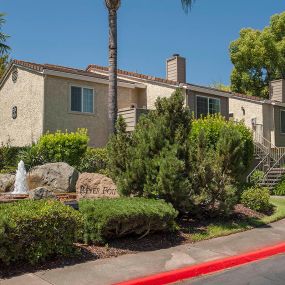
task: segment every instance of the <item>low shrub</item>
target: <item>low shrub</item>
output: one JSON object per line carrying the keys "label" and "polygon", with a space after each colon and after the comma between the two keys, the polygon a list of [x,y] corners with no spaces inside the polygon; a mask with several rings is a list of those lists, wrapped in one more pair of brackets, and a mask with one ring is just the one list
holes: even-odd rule
{"label": "low shrub", "polygon": [[242,193],[241,199],[241,203],[247,207],[253,210],[260,212],[265,213],[269,212],[272,208],[272,206],[270,203],[270,192],[268,188],[255,187],[251,187],[246,190]]}
{"label": "low shrub", "polygon": [[283,176],[281,180],[275,187],[273,190],[273,194],[276,195],[281,196],[285,196],[285,176]]}
{"label": "low shrub", "polygon": [[105,173],[107,168],[107,152],[106,148],[91,148],[89,147],[81,160],[79,167],[77,168],[80,172],[97,173]]}
{"label": "low shrub", "polygon": [[2,145],[0,148],[0,173],[6,173],[15,172],[16,170],[18,161],[17,158],[18,153],[25,149],[24,147],[13,147],[8,144],[6,145]]}
{"label": "low shrub", "polygon": [[38,155],[42,158],[44,162],[52,163],[53,162],[65,162],[72,166],[78,166],[87,149],[89,139],[86,129],[78,129],[77,132],[70,132],[72,133],[58,131],[55,133],[48,133],[42,136],[34,147],[37,149]]}
{"label": "low shrub", "polygon": [[255,170],[252,175],[250,181],[250,182],[253,186],[257,186],[259,182],[261,182],[263,180],[265,173],[263,171],[259,170]]}
{"label": "low shrub", "polygon": [[32,264],[42,261],[51,256],[58,255],[67,255],[73,253],[73,244],[77,239],[83,225],[80,213],[67,206],[57,201],[44,200],[38,201],[32,201],[28,200],[14,203],[4,204],[0,205],[0,262],[7,264],[20,260],[28,262]]}
{"label": "low shrub", "polygon": [[231,121],[227,120],[219,114],[214,115],[210,115],[201,118],[197,120],[193,120],[191,133],[190,137],[192,141],[199,139],[199,135],[203,132],[205,139],[206,146],[209,148],[219,148],[219,145],[224,138],[224,134],[232,134],[232,140],[228,141],[235,146],[235,142],[239,142],[236,146],[240,147],[228,154],[229,155],[236,155],[236,159],[228,159],[229,163],[228,168],[232,170],[233,177],[238,177],[246,172],[251,165],[253,157],[253,139],[251,131],[245,126],[243,122],[238,123]]}
{"label": "low shrub", "polygon": [[143,198],[120,198],[116,199],[81,200],[79,200],[79,207],[84,219],[84,241],[87,243],[103,243],[111,239],[133,234],[142,236],[159,231],[170,231],[176,228],[175,220],[177,213],[170,203],[168,204],[162,200],[155,200]]}
{"label": "low shrub", "polygon": [[25,164],[26,170],[28,170],[35,166],[41,165],[45,163],[45,162],[42,156],[41,156],[37,147],[37,145],[33,144],[34,145],[25,148],[19,151],[17,158],[18,162],[19,161],[23,160]]}

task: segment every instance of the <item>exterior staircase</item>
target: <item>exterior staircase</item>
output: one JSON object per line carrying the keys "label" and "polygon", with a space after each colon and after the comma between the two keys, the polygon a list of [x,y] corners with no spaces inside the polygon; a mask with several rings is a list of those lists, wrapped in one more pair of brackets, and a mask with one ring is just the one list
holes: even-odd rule
{"label": "exterior staircase", "polygon": [[[255,167],[247,177],[247,182],[252,182],[257,179],[256,183],[261,186],[266,187],[270,189],[274,188],[275,185],[279,183],[283,175],[285,175],[285,147],[277,147],[261,135],[256,132],[254,134],[254,156],[258,163]],[[257,172],[259,175],[257,176]]]}

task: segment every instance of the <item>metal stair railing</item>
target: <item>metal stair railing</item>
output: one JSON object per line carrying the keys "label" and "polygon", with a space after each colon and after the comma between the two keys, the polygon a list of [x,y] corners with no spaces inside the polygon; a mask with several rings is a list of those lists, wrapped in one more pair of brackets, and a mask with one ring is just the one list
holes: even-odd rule
{"label": "metal stair railing", "polygon": [[[262,171],[264,174],[261,181],[257,182],[263,182],[267,179],[268,175],[273,169],[277,169],[277,167],[282,168],[285,164],[285,147],[276,147],[275,145],[265,138],[258,132],[253,132],[254,146],[254,154],[258,157],[260,161],[247,177],[247,182],[250,182],[253,175],[256,171]],[[282,174],[282,170],[280,170],[280,177]]]}
{"label": "metal stair railing", "polygon": [[[280,179],[284,174],[285,167],[284,169],[285,163],[285,151],[278,160],[273,164],[271,168],[266,171],[263,177],[263,181],[261,182],[265,183],[266,182],[268,187],[271,187],[275,185],[275,181]],[[268,179],[269,173],[270,175],[273,171],[274,169],[274,179]]]}

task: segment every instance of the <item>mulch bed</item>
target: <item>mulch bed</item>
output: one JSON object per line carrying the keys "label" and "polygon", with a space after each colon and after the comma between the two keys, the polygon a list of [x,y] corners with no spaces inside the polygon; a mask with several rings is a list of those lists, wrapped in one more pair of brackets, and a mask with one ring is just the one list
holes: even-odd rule
{"label": "mulch bed", "polygon": [[[137,237],[128,237],[110,241],[107,245],[102,246],[79,244],[74,244],[78,251],[78,253],[75,257],[69,258],[55,258],[37,266],[33,266],[23,263],[12,264],[11,266],[5,266],[0,263],[0,277],[6,277],[13,276],[27,272],[31,272],[61,267],[78,263],[82,263],[88,261],[107,258],[116,257],[126,254],[133,254],[146,251],[151,251],[168,248],[175,246],[193,242],[191,237],[194,232],[200,232],[204,230],[210,222],[215,222],[207,218],[201,219],[198,221],[184,217],[179,217],[178,223],[180,230],[173,233],[159,233],[150,235],[140,239]],[[262,218],[264,215],[249,209],[238,203],[235,207],[231,220],[238,220],[250,218]]]}
{"label": "mulch bed", "polygon": [[243,217],[253,218],[257,218],[260,219],[264,217],[265,215],[263,214],[250,209],[241,204],[237,204],[234,209],[234,214],[239,217],[240,215],[241,219]]}

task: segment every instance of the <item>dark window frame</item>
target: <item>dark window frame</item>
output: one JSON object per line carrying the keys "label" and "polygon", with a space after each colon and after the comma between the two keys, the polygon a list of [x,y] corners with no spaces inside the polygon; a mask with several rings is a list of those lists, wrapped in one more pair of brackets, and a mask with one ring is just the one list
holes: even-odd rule
{"label": "dark window frame", "polygon": [[[196,118],[198,118],[198,119],[204,116],[206,116],[210,114],[213,115],[213,114],[217,114],[221,113],[221,99],[219,98],[212,97],[200,95],[196,95]],[[207,100],[207,114],[203,113],[200,114],[200,116],[198,116],[198,99],[201,99],[202,98]],[[210,113],[210,100],[215,100],[219,102],[219,111],[214,113]]]}
{"label": "dark window frame", "polygon": [[[93,88],[89,86],[84,86],[70,85],[70,94],[69,99],[70,97],[69,109],[71,113],[87,114],[95,114],[95,93],[94,88]],[[92,112],[84,111],[84,105],[85,107],[84,100],[84,89],[88,90],[92,90]],[[80,110],[75,110],[72,105],[72,96],[73,98],[72,89],[75,88],[76,88],[81,90],[80,95],[80,99],[81,101],[80,106]]]}
{"label": "dark window frame", "polygon": [[[285,110],[280,110],[280,134],[285,135]],[[282,114],[283,112],[284,120],[284,129],[282,129]]]}

